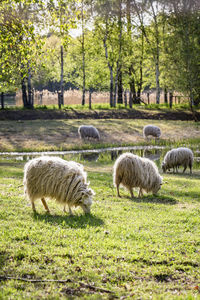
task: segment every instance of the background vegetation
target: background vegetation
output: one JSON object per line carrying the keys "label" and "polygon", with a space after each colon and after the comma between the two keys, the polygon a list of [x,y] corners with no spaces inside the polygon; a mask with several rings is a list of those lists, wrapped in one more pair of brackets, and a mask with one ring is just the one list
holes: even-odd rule
{"label": "background vegetation", "polygon": [[[109,105],[114,108],[118,102],[132,107],[133,103],[139,103],[143,101],[142,92],[146,92],[147,98],[146,103],[151,92],[155,90],[155,101],[159,105],[161,91],[165,93],[164,101],[171,105],[174,93],[181,99],[187,99],[191,107],[200,103],[200,90],[199,65],[200,59],[199,38],[200,34],[199,17],[199,11],[200,5],[198,0],[169,0],[165,1],[159,0],[146,1],[142,0],[82,0],[78,1],[62,0],[54,1],[2,0],[0,10],[0,63],[1,67],[0,76],[0,86],[1,98],[3,107],[3,93],[22,89],[23,105],[32,109],[34,105],[34,90],[40,90],[47,89],[57,93],[59,108],[64,104],[63,96],[64,90],[76,88],[82,91],[81,104],[85,106],[85,92],[89,92],[89,106],[91,106],[92,93],[96,91],[109,92]],[[40,98],[42,103],[42,92]]]}

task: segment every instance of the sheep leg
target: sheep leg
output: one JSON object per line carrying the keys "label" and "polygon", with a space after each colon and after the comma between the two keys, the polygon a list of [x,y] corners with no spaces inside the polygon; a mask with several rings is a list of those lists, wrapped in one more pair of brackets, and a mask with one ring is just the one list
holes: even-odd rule
{"label": "sheep leg", "polygon": [[117,186],[117,193],[118,197],[122,197],[121,196],[119,192],[119,184],[117,184],[116,188]]}
{"label": "sheep leg", "polygon": [[31,201],[32,208],[33,212],[36,212],[36,210],[34,202]]}
{"label": "sheep leg", "polygon": [[70,206],[68,206],[70,216],[71,215],[73,215],[72,211]]}
{"label": "sheep leg", "polygon": [[192,166],[188,166],[190,167],[190,174],[192,174]]}
{"label": "sheep leg", "polygon": [[187,167],[188,166],[184,166],[183,173],[184,173]]}
{"label": "sheep leg", "polygon": [[142,197],[143,197],[143,192],[142,188],[140,188],[138,196],[139,198]]}
{"label": "sheep leg", "polygon": [[132,188],[129,189],[131,194],[131,198],[134,198],[134,196]]}
{"label": "sheep leg", "polygon": [[45,209],[49,214],[50,212],[50,211],[44,198],[41,198],[41,200]]}
{"label": "sheep leg", "polygon": [[191,161],[189,162],[190,174],[192,174],[192,162]]}

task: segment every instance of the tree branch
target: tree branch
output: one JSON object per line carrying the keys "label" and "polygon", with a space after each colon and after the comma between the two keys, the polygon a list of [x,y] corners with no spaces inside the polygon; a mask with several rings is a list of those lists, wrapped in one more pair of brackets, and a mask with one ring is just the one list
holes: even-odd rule
{"label": "tree branch", "polygon": [[62,284],[69,283],[77,283],[81,286],[87,288],[97,291],[104,292],[104,293],[115,294],[112,291],[99,287],[92,285],[81,282],[76,282],[70,279],[62,280],[44,279],[31,279],[18,277],[8,276],[0,276],[0,281],[10,280],[25,281],[23,282],[36,283],[44,282],[55,283],[64,283]]}

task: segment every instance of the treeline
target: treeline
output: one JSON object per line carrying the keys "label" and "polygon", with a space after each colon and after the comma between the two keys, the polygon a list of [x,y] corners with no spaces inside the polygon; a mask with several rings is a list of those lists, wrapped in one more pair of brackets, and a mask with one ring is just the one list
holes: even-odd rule
{"label": "treeline", "polygon": [[165,102],[168,102],[168,94],[172,100],[174,90],[189,99],[190,108],[200,103],[200,28],[199,24],[200,14],[200,5],[199,0],[83,0],[73,1],[69,0],[23,1],[10,1],[6,0],[1,2],[0,13],[0,90],[2,98],[4,92],[21,88],[24,107],[34,108],[34,97],[33,88],[41,90],[47,88],[58,93],[58,106],[62,107],[64,90],[70,88],[77,88],[82,90],[82,105],[85,105],[85,93],[89,90],[91,107],[92,91],[110,91],[110,106],[115,107],[117,103],[123,103],[125,98],[130,107],[142,101],[141,95],[143,91],[156,89],[156,103],[160,104],[160,92],[165,91]]}

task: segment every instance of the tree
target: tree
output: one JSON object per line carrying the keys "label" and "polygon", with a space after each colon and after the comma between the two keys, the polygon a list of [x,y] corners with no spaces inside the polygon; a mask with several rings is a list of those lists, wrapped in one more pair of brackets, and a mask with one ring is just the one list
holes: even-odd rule
{"label": "tree", "polygon": [[[98,43],[98,38],[93,31],[85,30],[85,47],[84,45],[85,52],[85,90],[90,92],[91,95],[93,91],[99,91],[108,90],[108,86],[107,84],[109,76],[107,70],[105,63],[104,50],[102,44]],[[79,37],[78,37],[71,40],[71,44],[69,46],[67,58],[66,63],[68,66],[68,71],[65,75],[73,84],[82,90],[83,88],[83,65],[80,63],[82,58],[82,46],[79,40]]]}
{"label": "tree", "polygon": [[69,32],[71,28],[75,27],[76,12],[77,6],[76,7],[76,2],[71,0],[60,0],[56,1],[52,0],[48,0],[47,6],[50,16],[50,23],[52,26],[51,28],[58,34],[61,39],[60,52],[60,90],[58,93],[58,105],[60,109],[62,104],[64,104],[64,49],[67,50],[70,40],[70,36]]}
{"label": "tree", "polygon": [[168,19],[168,27],[170,34],[168,38],[168,46],[166,51],[173,65],[174,73],[172,76],[172,82],[174,89],[183,93],[189,96],[191,110],[193,105],[200,103],[200,79],[199,77],[200,67],[199,63],[200,59],[200,46],[199,39],[200,33],[199,20],[200,14],[199,10],[200,6],[199,1],[186,1],[182,1],[169,1],[168,4],[171,10]]}
{"label": "tree", "polygon": [[[2,5],[0,9],[0,19],[1,25],[0,44],[1,59],[0,57],[1,69],[2,71],[0,75],[1,82],[1,89],[5,89],[9,87],[10,83],[17,85],[19,84],[19,78],[21,77],[22,88],[23,92],[23,102],[25,107],[32,108],[33,106],[33,99],[30,92],[30,69],[32,69],[36,62],[35,58],[40,49],[40,41],[37,37],[37,35],[31,19],[27,20],[26,16],[31,8],[36,8],[36,3],[31,4],[24,1],[18,3],[18,1],[2,1]],[[26,90],[25,78],[29,78],[28,82],[29,90],[28,96],[27,97]]]}

